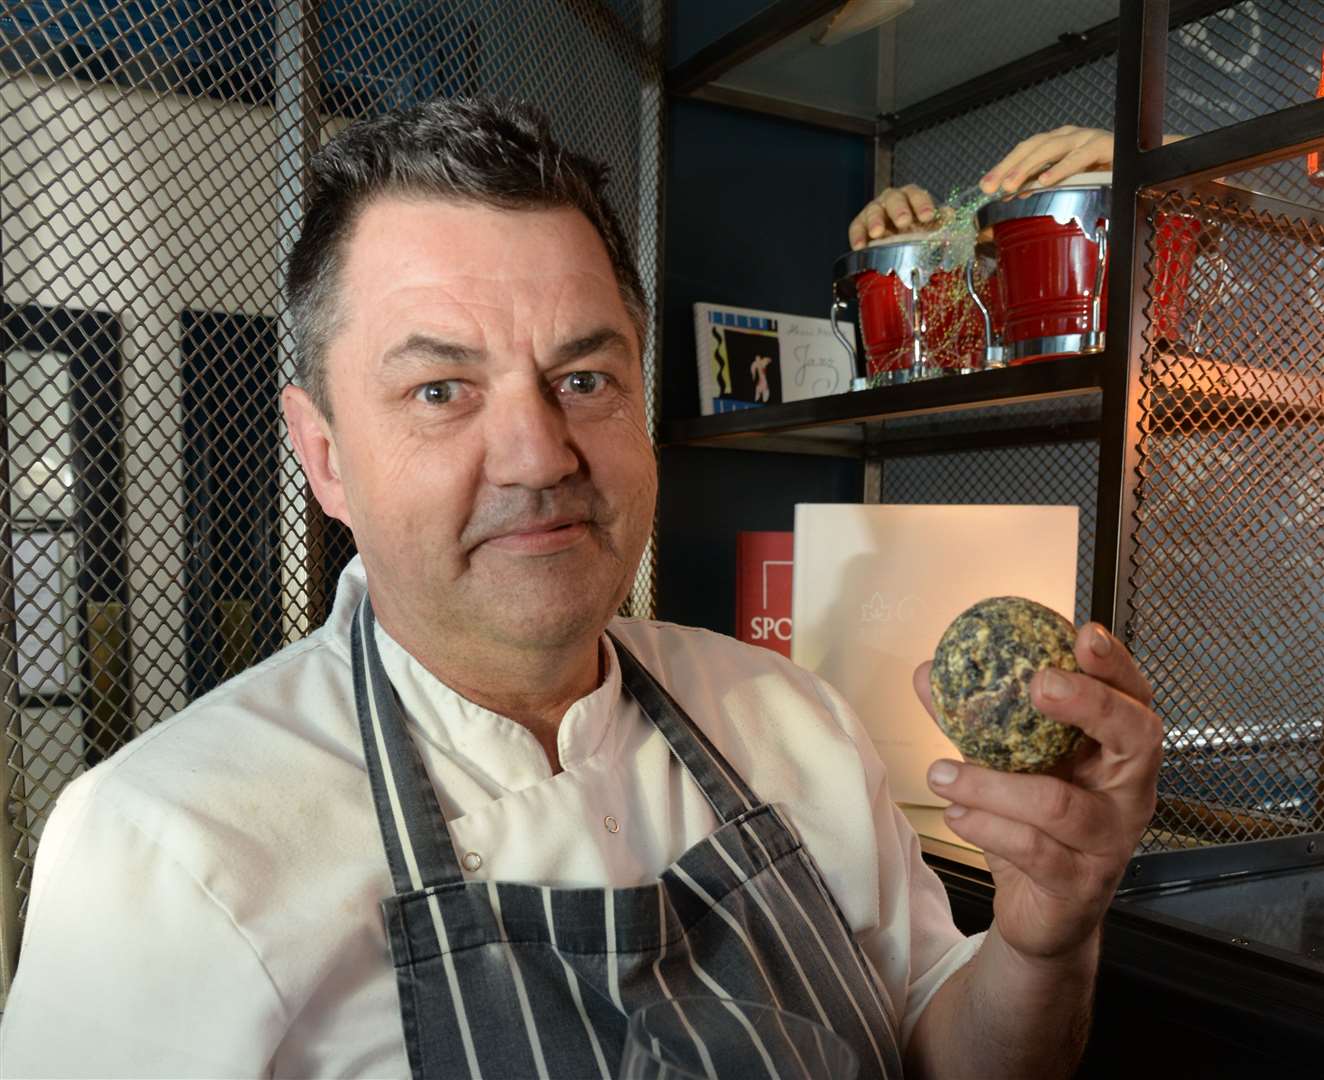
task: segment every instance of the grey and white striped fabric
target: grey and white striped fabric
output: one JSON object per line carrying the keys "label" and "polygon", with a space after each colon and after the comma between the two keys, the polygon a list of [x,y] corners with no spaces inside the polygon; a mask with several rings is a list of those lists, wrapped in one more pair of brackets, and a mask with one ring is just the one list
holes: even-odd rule
{"label": "grey and white striped fabric", "polygon": [[[356,614],[352,635],[355,690],[368,770],[396,895],[381,901],[399,994],[408,1057],[414,1077],[614,1078],[619,1068],[629,1015],[650,1003],[692,994],[751,1001],[786,1009],[823,1024],[849,1041],[860,1059],[860,1077],[899,1077],[901,1072],[896,1036],[877,980],[809,854],[775,808],[759,800],[667,693],[619,641],[614,641],[625,687],[660,730],[723,824],[715,832],[680,856],[655,883],[626,888],[555,888],[511,882],[465,882],[436,797],[411,740],[376,647],[371,606],[366,596]],[[786,1080],[803,1075],[777,1063],[751,1027],[748,1032],[766,1075]],[[729,1064],[703,1056],[712,1077],[731,1076]]]}

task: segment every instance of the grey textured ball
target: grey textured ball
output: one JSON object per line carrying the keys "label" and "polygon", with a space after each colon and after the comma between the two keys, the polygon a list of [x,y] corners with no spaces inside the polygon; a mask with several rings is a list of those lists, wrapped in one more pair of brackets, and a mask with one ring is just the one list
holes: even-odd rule
{"label": "grey textured ball", "polygon": [[1006,772],[1044,772],[1074,751],[1082,736],[1080,730],[1048,719],[1031,704],[1029,685],[1035,671],[1051,666],[1070,671],[1078,670],[1074,655],[1075,629],[1068,620],[1045,606],[1020,597],[999,597],[982,600],[959,615],[941,636],[929,678],[939,725],[967,759]]}

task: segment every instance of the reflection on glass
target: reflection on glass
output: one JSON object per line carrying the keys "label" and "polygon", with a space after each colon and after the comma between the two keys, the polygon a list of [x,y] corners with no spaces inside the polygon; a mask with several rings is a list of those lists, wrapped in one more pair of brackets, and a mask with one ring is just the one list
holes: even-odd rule
{"label": "reflection on glass", "polygon": [[72,517],[75,512],[72,455],[72,416],[67,358],[54,352],[33,353],[19,348],[6,354],[6,410],[12,507],[15,518],[20,522]]}
{"label": "reflection on glass", "polygon": [[13,543],[19,688],[21,693],[51,695],[74,692],[78,669],[76,613],[77,604],[74,557],[75,541],[74,535],[38,529],[14,534]]}

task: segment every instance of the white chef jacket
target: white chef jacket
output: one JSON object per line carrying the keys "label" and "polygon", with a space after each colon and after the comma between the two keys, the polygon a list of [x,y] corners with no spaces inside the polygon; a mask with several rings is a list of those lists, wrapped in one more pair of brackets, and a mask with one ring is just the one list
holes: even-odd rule
{"label": "white chef jacket", "polygon": [[[7,1076],[408,1076],[395,982],[378,902],[392,890],[365,767],[354,703],[349,647],[351,615],[367,585],[357,559],[342,574],[332,615],[322,628],[195,702],[68,786],[47,824],[38,854],[18,971],[0,1027],[0,1074]],[[704,630],[619,618],[610,628],[651,670],[763,800],[777,804],[796,827],[877,972],[904,1042],[933,993],[979,946],[955,929],[943,887],[922,860],[916,835],[890,801],[883,767],[854,713],[829,686],[775,654]],[[626,887],[653,882],[664,868],[719,825],[702,794],[622,687],[611,643],[603,685],[571,706],[558,729],[559,775],[530,731],[457,695],[377,627],[379,647],[469,878],[576,887]]]}

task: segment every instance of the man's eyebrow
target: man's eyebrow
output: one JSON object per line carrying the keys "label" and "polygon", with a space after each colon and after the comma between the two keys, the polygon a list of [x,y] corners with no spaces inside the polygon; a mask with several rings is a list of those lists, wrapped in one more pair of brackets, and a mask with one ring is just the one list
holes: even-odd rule
{"label": "man's eyebrow", "polygon": [[629,356],[631,352],[629,339],[618,330],[608,327],[603,327],[590,333],[561,344],[556,351],[556,361],[558,365],[571,362],[606,350],[619,351]]}
{"label": "man's eyebrow", "polygon": [[414,333],[400,343],[387,350],[382,357],[382,364],[391,364],[410,359],[459,364],[471,364],[481,361],[485,355],[483,350],[438,338],[426,334]]}

